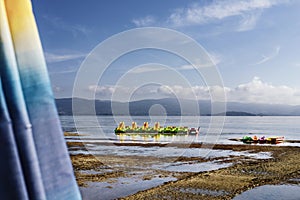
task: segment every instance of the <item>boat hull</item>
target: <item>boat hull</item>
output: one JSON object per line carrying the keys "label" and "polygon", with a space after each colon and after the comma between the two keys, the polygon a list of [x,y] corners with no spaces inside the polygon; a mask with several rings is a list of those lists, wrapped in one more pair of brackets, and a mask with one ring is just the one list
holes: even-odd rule
{"label": "boat hull", "polygon": [[246,144],[278,144],[284,142],[284,137],[280,136],[282,137],[277,137],[261,138],[253,140],[255,139],[252,138],[247,136],[239,140]]}

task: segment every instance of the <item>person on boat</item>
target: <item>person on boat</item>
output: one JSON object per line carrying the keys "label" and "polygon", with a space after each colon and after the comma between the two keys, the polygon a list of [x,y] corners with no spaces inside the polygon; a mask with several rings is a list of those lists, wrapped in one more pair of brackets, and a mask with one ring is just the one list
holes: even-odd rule
{"label": "person on boat", "polygon": [[135,130],[137,127],[137,123],[136,122],[132,122],[132,130]]}
{"label": "person on boat", "polygon": [[255,136],[253,136],[253,142],[258,142],[258,138],[255,134]]}
{"label": "person on boat", "polygon": [[159,122],[155,122],[154,129],[155,130],[159,130],[160,126]]}
{"label": "person on boat", "polygon": [[149,129],[148,128],[148,122],[144,122],[143,126],[143,130]]}

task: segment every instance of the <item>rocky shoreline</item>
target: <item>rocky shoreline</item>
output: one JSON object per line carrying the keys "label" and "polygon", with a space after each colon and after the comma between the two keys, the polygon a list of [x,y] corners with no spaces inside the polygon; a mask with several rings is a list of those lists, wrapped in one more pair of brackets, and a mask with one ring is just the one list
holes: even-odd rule
{"label": "rocky shoreline", "polygon": [[[148,199],[172,199],[176,198],[185,199],[231,199],[235,196],[245,191],[261,185],[272,184],[277,184],[289,181],[291,178],[300,178],[300,149],[292,147],[263,147],[263,148],[256,146],[247,146],[242,148],[243,150],[247,147],[251,147],[251,150],[259,151],[268,149],[272,154],[273,158],[260,160],[248,160],[238,159],[237,163],[230,167],[213,171],[196,174],[186,178],[173,182],[145,191],[140,192],[124,199],[139,199],[143,198]],[[240,149],[234,146],[228,145],[227,148]],[[194,192],[200,189],[199,193]],[[201,190],[208,192],[201,192]],[[221,195],[215,195],[216,193]]]}
{"label": "rocky shoreline", "polygon": [[[161,184],[157,184],[152,187],[141,188],[127,193],[122,193],[116,198],[125,199],[231,199],[242,192],[261,185],[272,184],[277,184],[287,182],[294,178],[300,178],[300,148],[296,147],[269,145],[243,145],[217,144],[211,149],[222,151],[256,153],[269,152],[272,157],[264,159],[248,156],[245,153],[228,155],[216,157],[190,157],[180,156],[175,159],[170,157],[138,156],[102,155],[98,155],[84,154],[71,154],[72,161],[78,185],[84,189],[90,187],[91,183],[106,183],[105,189],[112,192],[117,189],[115,187],[118,179],[125,179],[128,181],[118,185],[119,188],[126,188],[126,183],[130,187],[130,182],[134,181],[141,184],[145,183],[149,184],[153,180],[157,181],[161,180]],[[176,167],[176,165],[184,163],[188,166],[199,165],[207,163],[211,163],[226,166],[210,170],[200,170],[200,172],[186,171],[179,171],[165,170],[169,164]],[[77,142],[77,143],[67,142],[69,149],[74,149],[76,147],[81,150],[85,149],[84,144]],[[189,148],[201,148],[201,144],[191,144]],[[150,144],[142,144],[140,148],[147,148]],[[89,200],[88,192],[86,192],[83,197]],[[122,145],[135,145],[133,144],[119,144]],[[154,167],[160,165],[163,167]],[[164,148],[163,146],[157,148]]]}

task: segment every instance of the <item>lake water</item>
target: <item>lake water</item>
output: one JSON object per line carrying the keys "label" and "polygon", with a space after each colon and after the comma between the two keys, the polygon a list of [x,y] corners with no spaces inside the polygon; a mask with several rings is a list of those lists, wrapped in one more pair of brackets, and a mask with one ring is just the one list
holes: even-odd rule
{"label": "lake water", "polygon": [[[228,144],[236,144],[239,142],[227,140],[231,138],[241,138],[247,135],[252,136],[256,135],[259,137],[263,136],[267,137],[278,136],[284,136],[286,140],[300,140],[300,117],[296,116],[268,116],[260,117],[254,116],[248,117],[230,116],[226,116],[223,121],[223,117],[218,117],[202,116],[198,117],[192,116],[150,116],[136,116],[126,117],[122,116],[117,117],[109,116],[77,116],[73,118],[72,116],[61,116],[60,118],[64,131],[77,132],[86,136],[80,137],[83,139],[89,139],[93,138],[99,141],[110,141],[119,140],[138,141],[149,142],[153,141],[158,142],[200,142]],[[122,138],[118,137],[114,134],[114,130],[120,121],[124,121],[126,125],[131,125],[131,121],[136,121],[140,127],[146,121],[148,121],[151,127],[157,120],[163,126],[176,126],[201,127],[200,134],[196,137],[177,136],[173,137],[167,136],[161,136],[160,138],[134,137],[128,137]],[[300,144],[284,143],[280,145],[298,145]]]}
{"label": "lake water", "polygon": [[287,200],[299,200],[300,198],[300,185],[295,185],[288,184],[284,185],[267,185],[261,186],[245,192],[238,196],[233,199],[236,200],[261,200],[265,199],[272,200],[282,199]]}
{"label": "lake water", "polygon": [[[288,140],[300,140],[300,117],[226,117],[223,124],[223,117],[216,117],[212,118],[207,116],[196,117],[178,116],[156,117],[139,116],[127,117],[99,116],[78,116],[74,118],[71,116],[60,116],[62,126],[64,131],[73,132],[78,132],[80,136],[66,136],[67,141],[85,142],[85,149],[68,148],[71,154],[90,154],[102,156],[119,157],[124,158],[117,161],[101,160],[106,166],[110,166],[109,170],[118,170],[132,163],[126,160],[135,157],[139,157],[144,162],[136,162],[132,168],[126,172],[128,176],[125,178],[120,177],[103,181],[105,182],[88,183],[88,187],[81,187],[80,189],[84,199],[97,199],[101,196],[102,199],[113,199],[123,197],[137,192],[143,190],[160,185],[171,180],[177,179],[171,174],[181,172],[196,172],[209,171],[231,166],[234,161],[229,160],[241,155],[245,158],[266,159],[273,157],[270,152],[260,152],[242,151],[222,150],[203,148],[181,148],[167,144],[177,143],[186,144],[186,147],[191,143],[205,142],[215,144],[242,144],[241,142],[228,140],[231,138],[241,138],[246,135],[253,136],[253,135],[270,137],[273,136],[283,136]],[[120,121],[124,121],[126,125],[130,125],[133,120],[140,126],[147,120],[152,127],[157,120],[163,126],[176,126],[201,127],[199,136],[162,136],[158,137],[136,136],[126,136],[122,137],[114,135],[114,130]],[[188,161],[176,161],[179,156],[188,157],[209,158],[213,161],[198,162]],[[141,144],[154,143],[165,144],[163,148],[156,146],[143,147],[139,146],[117,145],[115,144],[126,143],[141,143]],[[162,170],[170,174],[165,177],[156,176],[156,170]],[[236,199],[251,199],[252,194],[246,193]],[[286,142],[278,145],[283,145],[300,146],[300,143],[290,143]],[[149,180],[143,178],[145,174],[152,174],[153,177]],[[207,191],[199,189],[195,192],[205,193]],[[144,167],[145,161],[148,167]],[[222,162],[226,160],[230,162]]]}

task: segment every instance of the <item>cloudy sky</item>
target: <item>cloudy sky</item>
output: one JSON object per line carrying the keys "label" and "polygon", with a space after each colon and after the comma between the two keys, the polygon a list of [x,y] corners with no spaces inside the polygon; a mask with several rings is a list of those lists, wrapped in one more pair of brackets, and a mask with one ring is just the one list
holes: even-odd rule
{"label": "cloudy sky", "polygon": [[[82,98],[86,94],[84,90],[94,92],[99,99],[110,99],[114,92],[125,93],[130,90],[127,85],[117,85],[125,74],[130,71],[135,74],[148,73],[156,71],[163,75],[161,79],[168,77],[171,68],[189,80],[189,85],[182,84],[178,81],[171,84],[154,84],[141,87],[133,92],[131,99],[154,98],[170,97],[180,93],[183,99],[188,92],[193,92],[197,99],[209,99],[213,93],[217,93],[221,90],[225,91],[228,101],[268,103],[291,104],[300,104],[300,58],[299,54],[300,42],[300,1],[294,0],[232,0],[206,1],[178,0],[151,1],[129,0],[120,1],[112,0],[48,0],[44,1],[32,0],[34,10],[42,42],[55,96],[59,98],[72,96],[75,78],[86,56],[100,43],[114,35],[131,29],[145,27],[162,27],[178,31],[190,37],[200,44],[209,55],[212,61],[216,66],[224,85],[224,89],[218,85],[207,87],[205,81],[195,75],[195,70],[187,63],[180,58],[163,51],[146,49],[129,53],[114,61],[97,84],[91,84],[82,89]],[[158,64],[169,67],[168,69],[156,68]],[[130,41],[123,41],[130,45],[135,43],[134,39]],[[152,66],[148,63],[157,63]],[[134,77],[139,80],[139,75]],[[153,74],[157,79],[157,75]]]}

